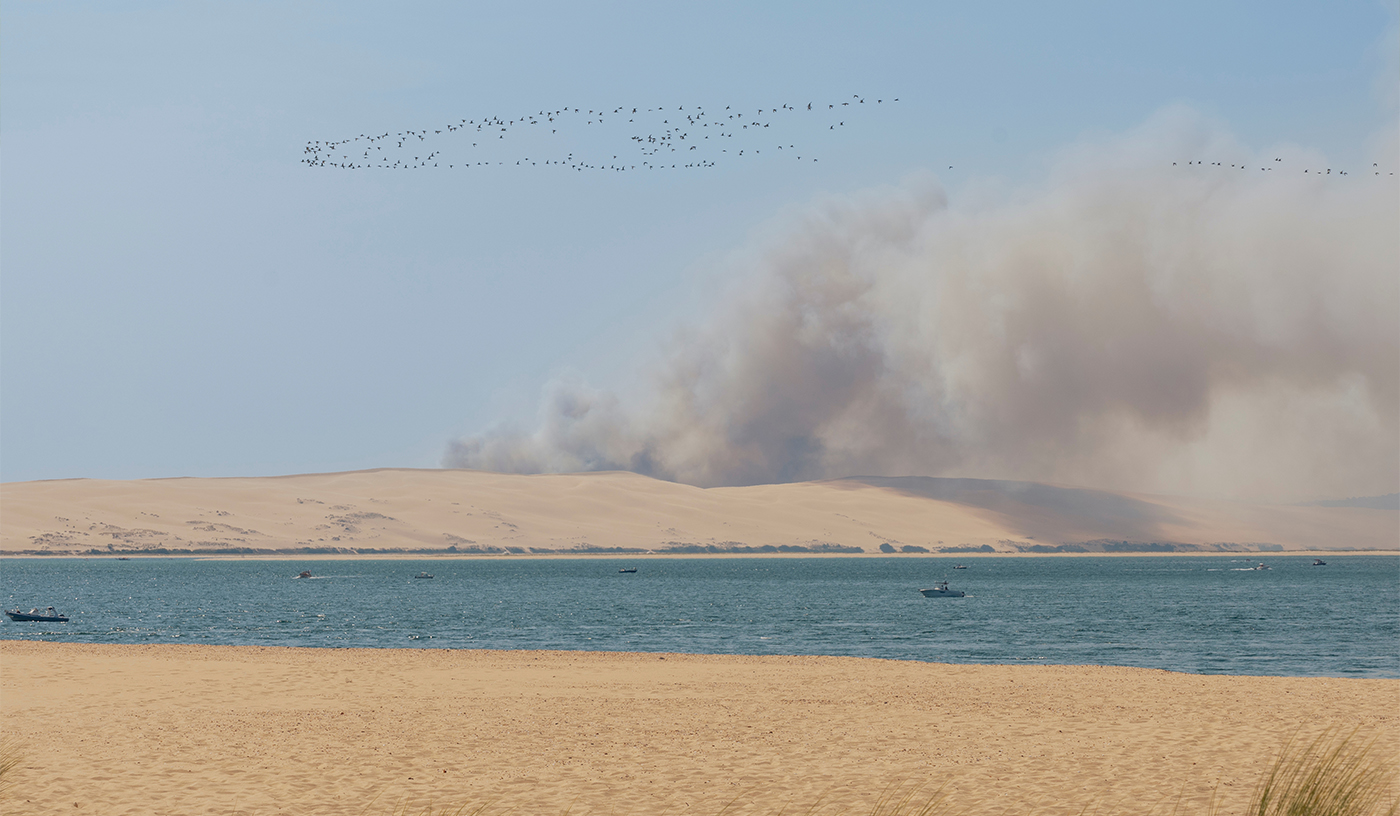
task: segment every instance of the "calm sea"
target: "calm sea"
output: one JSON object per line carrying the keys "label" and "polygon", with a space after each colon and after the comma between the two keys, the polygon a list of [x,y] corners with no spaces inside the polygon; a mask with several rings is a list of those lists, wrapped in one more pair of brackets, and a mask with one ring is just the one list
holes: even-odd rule
{"label": "calm sea", "polygon": [[[1327,566],[1313,566],[1311,557],[1261,556],[1271,569],[1255,571],[1255,559],[1179,556],[1130,558],[799,558],[455,560],[231,561],[180,559],[6,559],[0,562],[0,595],[7,609],[54,606],[72,619],[66,624],[0,622],[0,638],[94,643],[197,643],[335,647],[398,647],[589,650],[737,654],[840,655],[940,662],[1123,665],[1212,674],[1365,677],[1400,677],[1400,556],[1331,556]],[[927,599],[917,591],[944,577],[969,595],[961,599]],[[294,578],[302,568],[314,572],[312,579]]]}

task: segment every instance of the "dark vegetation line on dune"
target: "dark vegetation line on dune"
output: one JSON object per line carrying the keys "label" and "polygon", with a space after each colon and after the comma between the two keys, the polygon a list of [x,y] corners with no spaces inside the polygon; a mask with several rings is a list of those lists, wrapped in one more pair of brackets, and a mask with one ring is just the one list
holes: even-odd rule
{"label": "dark vegetation line on dune", "polygon": [[[257,548],[241,547],[36,549],[25,549],[0,552],[0,557],[35,556],[41,557],[100,556],[242,555],[247,556],[314,555],[553,555],[604,556],[608,555],[801,554],[875,554],[859,546],[831,543],[747,545],[741,542],[700,543],[664,542],[651,547],[623,547],[579,546],[570,548],[483,546],[479,545],[430,548],[320,547]],[[877,550],[879,555],[959,554],[1017,555],[1024,554],[1171,554],[1289,553],[1281,545],[1266,543],[1215,543],[1202,545],[1174,542],[1120,541],[1101,539],[1076,543],[1040,544],[1005,539],[997,542],[1006,549],[998,549],[989,545],[928,547],[882,543]],[[1330,550],[1336,552],[1358,551],[1353,548]]]}

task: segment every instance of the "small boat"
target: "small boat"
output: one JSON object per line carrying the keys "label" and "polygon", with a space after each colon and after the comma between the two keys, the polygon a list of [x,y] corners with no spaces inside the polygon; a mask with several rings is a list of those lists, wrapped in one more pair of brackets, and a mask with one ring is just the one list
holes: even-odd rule
{"label": "small boat", "polygon": [[301,571],[297,577],[303,579],[308,579],[313,577],[311,571]]}
{"label": "small boat", "polygon": [[618,573],[635,573],[638,571],[637,568],[621,568]]}
{"label": "small boat", "polygon": [[934,587],[920,590],[921,594],[925,597],[936,598],[944,597],[949,598],[958,598],[965,597],[965,592],[956,590],[949,589],[947,580],[936,582]]}
{"label": "small boat", "polygon": [[1272,569],[1262,562],[1259,562],[1256,567],[1250,568],[1254,571],[1262,571],[1268,570]]}
{"label": "small boat", "polygon": [[952,569],[959,570],[964,570],[968,569],[968,566],[964,565],[955,565]]}
{"label": "small boat", "polygon": [[1327,562],[1319,558],[1315,559],[1312,565],[1315,566],[1326,566]]}
{"label": "small boat", "polygon": [[414,577],[417,579],[430,579],[434,578],[434,575],[426,572],[421,572]]}
{"label": "small boat", "polygon": [[4,612],[12,621],[19,622],[69,622],[69,617],[59,614],[52,606],[41,612],[38,608],[31,609],[28,613],[23,613],[17,610]]}

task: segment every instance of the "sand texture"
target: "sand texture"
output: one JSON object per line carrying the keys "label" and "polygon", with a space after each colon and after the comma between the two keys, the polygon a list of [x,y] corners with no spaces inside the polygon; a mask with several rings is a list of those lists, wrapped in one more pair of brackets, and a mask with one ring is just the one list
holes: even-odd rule
{"label": "sand texture", "polygon": [[998,814],[1108,812],[1140,813],[1181,800],[1179,814],[1203,813],[1215,787],[1227,813],[1237,813],[1284,738],[1333,726],[1366,728],[1392,758],[1400,749],[1400,680],[1196,676],[1133,668],[941,665],[853,658],[708,656],[608,653],[305,649],[211,646],[109,646],[0,641],[0,708],[5,734],[26,748],[7,811],[34,814],[358,814],[405,806],[494,803],[488,813],[557,814],[715,814],[738,797],[729,814],[802,812],[820,799],[826,812],[866,813],[885,786],[899,779],[946,786],[951,813]]}
{"label": "sand texture", "polygon": [[878,478],[704,489],[623,473],[521,476],[466,471],[385,469],[342,473],[260,478],[184,478],[128,481],[63,480],[0,484],[0,552],[86,553],[179,550],[271,552],[317,548],[347,553],[392,550],[524,551],[622,547],[661,551],[678,547],[752,547],[855,548],[875,554],[881,545],[924,548],[987,547],[1006,553],[1087,542],[1090,552],[1143,543],[1227,550],[1269,544],[1291,550],[1400,549],[1400,511],[1352,507],[1267,506],[1136,495],[1026,483],[960,479]]}

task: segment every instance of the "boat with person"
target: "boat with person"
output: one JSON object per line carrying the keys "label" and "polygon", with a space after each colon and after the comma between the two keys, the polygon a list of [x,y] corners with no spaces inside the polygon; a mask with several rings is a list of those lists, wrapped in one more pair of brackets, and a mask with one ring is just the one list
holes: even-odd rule
{"label": "boat with person", "polygon": [[36,608],[31,609],[27,614],[17,610],[4,612],[13,622],[68,622],[69,618],[57,612],[54,607],[51,606],[42,611]]}
{"label": "boat with person", "polygon": [[1320,558],[1314,560],[1312,566],[1326,566],[1327,562]]}
{"label": "boat with person", "polygon": [[421,572],[414,577],[417,579],[430,579],[435,578],[433,574],[426,572]]}
{"label": "boat with person", "polygon": [[958,590],[953,590],[949,588],[947,579],[935,583],[934,587],[920,590],[921,594],[925,597],[936,598],[958,598],[965,597],[965,592]]}
{"label": "boat with person", "polygon": [[638,571],[636,567],[632,568],[620,568],[618,572],[625,574],[635,573]]}

